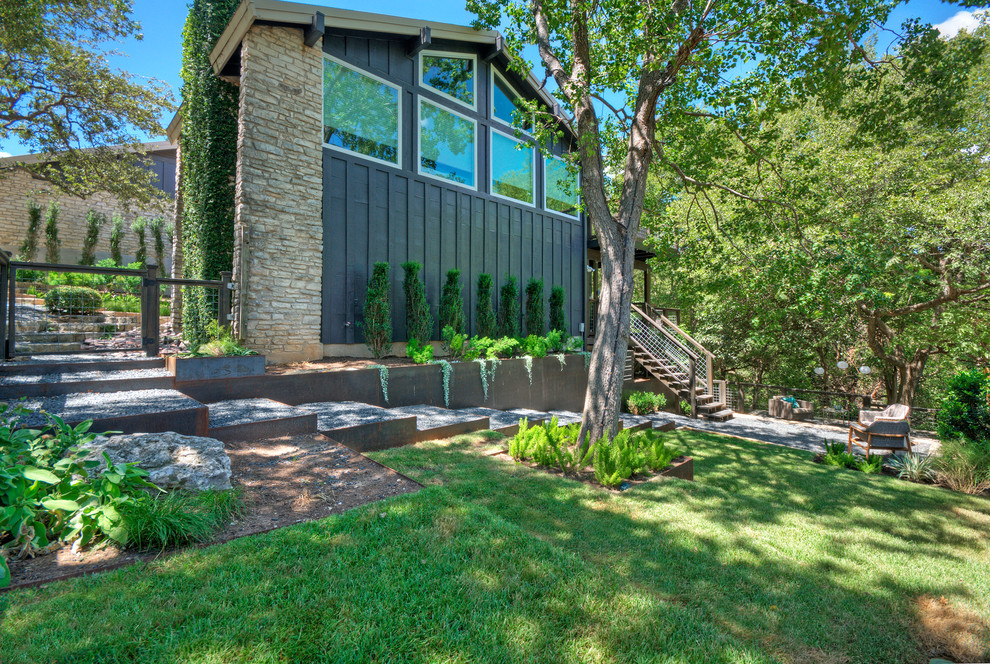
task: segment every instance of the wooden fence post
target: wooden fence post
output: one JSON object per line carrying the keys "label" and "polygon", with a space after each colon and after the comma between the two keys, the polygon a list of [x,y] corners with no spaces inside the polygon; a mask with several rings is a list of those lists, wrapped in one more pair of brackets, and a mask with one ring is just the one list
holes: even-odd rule
{"label": "wooden fence post", "polygon": [[142,282],[141,297],[142,323],[142,348],[148,357],[154,357],[158,355],[160,350],[160,287],[157,277],[158,266],[150,261],[146,265]]}

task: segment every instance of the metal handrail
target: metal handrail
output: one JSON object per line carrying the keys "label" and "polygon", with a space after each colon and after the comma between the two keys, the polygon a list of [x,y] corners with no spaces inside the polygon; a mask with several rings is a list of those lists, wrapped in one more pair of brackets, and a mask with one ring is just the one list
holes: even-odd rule
{"label": "metal handrail", "polygon": [[[697,360],[701,357],[688,348],[673,335],[661,326],[654,325],[653,328],[660,332],[670,341],[687,354],[692,359]],[[652,322],[652,318],[637,306],[633,304],[630,308],[647,320]]]}

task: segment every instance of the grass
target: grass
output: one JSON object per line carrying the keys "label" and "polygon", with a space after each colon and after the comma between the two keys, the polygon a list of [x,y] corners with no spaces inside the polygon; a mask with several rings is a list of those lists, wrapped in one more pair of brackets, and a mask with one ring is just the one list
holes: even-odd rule
{"label": "grass", "polygon": [[[427,489],[329,518],[102,575],[1,596],[0,651],[9,661],[274,662],[299,661],[366,662],[923,662],[941,625],[965,632],[989,617],[990,501],[931,487],[814,464],[807,453],[695,432],[672,434],[695,457],[696,484],[676,480],[647,483],[617,494],[478,453],[480,437],[463,437],[380,452],[374,457],[427,484]],[[951,617],[922,614],[930,604]]]}

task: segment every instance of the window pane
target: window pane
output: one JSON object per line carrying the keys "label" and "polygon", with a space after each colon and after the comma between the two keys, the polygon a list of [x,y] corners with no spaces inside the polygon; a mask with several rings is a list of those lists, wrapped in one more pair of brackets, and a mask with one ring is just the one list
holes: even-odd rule
{"label": "window pane", "polygon": [[577,216],[578,190],[576,178],[569,173],[567,165],[561,160],[549,157],[545,160],[546,186],[546,209],[573,216]]}
{"label": "window pane", "polygon": [[394,88],[330,60],[324,59],[324,142],[367,156],[398,164],[399,122],[399,91]]}
{"label": "window pane", "polygon": [[494,75],[493,102],[493,116],[511,125],[527,131],[531,129],[532,124],[518,97],[500,75]]}
{"label": "window pane", "polygon": [[492,136],[492,192],[504,196],[532,204],[534,200],[533,155],[533,148],[523,149],[515,149],[518,141],[493,131]]}
{"label": "window pane", "polygon": [[422,71],[424,84],[470,105],[474,105],[474,63],[473,59],[427,55],[422,55]]}
{"label": "window pane", "polygon": [[420,102],[420,164],[422,172],[444,178],[473,187],[475,186],[475,124],[470,121],[425,101]]}

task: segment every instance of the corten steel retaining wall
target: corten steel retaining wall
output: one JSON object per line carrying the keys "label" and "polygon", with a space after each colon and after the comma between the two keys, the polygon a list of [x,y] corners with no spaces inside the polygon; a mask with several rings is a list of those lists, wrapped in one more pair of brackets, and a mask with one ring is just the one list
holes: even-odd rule
{"label": "corten steel retaining wall", "polygon": [[[390,368],[388,379],[389,402],[385,402],[381,389],[379,369],[369,369],[177,382],[176,389],[190,397],[204,403],[243,398],[267,398],[291,405],[320,401],[355,401],[390,407],[424,404],[445,407],[440,364]],[[495,370],[494,378],[489,380],[487,400],[481,383],[479,362],[454,362],[449,387],[449,408],[487,407],[498,409],[527,408],[538,410],[582,410],[588,376],[582,355],[567,355],[563,368],[557,358],[553,357],[532,360],[532,384],[523,359],[502,360]],[[492,368],[490,362],[485,365],[488,372]]]}

